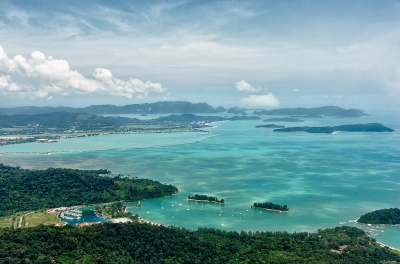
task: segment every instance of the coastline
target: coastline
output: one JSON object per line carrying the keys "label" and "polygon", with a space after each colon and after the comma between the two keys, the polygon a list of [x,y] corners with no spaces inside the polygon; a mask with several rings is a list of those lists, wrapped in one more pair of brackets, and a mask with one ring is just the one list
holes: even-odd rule
{"label": "coastline", "polygon": [[271,211],[283,213],[287,213],[291,211],[290,210],[284,211],[273,209],[263,208],[261,207],[251,206],[251,208],[255,208]]}
{"label": "coastline", "polygon": [[221,204],[225,204],[226,202],[223,203],[214,201],[202,200],[191,199],[187,199],[188,201],[191,200],[189,201],[204,202],[212,203]]}

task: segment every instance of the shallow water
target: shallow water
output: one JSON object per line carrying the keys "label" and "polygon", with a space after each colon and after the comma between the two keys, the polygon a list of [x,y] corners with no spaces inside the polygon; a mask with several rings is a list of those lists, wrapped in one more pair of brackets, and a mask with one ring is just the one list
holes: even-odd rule
{"label": "shallow water", "polygon": [[[355,119],[337,119],[328,117],[321,119],[305,119],[305,123],[275,123],[290,126],[317,126],[380,122],[396,130],[392,133],[341,133],[333,134],[278,133],[266,128],[254,128],[263,124],[262,120],[248,121],[220,122],[206,132],[160,134],[113,135],[61,140],[56,144],[33,143],[0,147],[0,162],[26,168],[66,167],[85,169],[106,168],[117,174],[148,178],[175,185],[180,189],[179,193],[171,197],[142,201],[143,208],[129,210],[148,220],[166,225],[182,226],[195,229],[200,226],[215,227],[227,230],[264,230],[309,231],[341,225],[357,225],[354,221],[364,213],[382,208],[400,207],[400,126],[394,113],[370,113],[372,116]],[[384,231],[373,237],[383,243],[400,248],[399,227],[386,226]],[[265,201],[288,205],[290,213],[282,213],[248,208],[255,202]],[[196,193],[210,195],[225,199],[225,205],[187,201],[187,196]]]}

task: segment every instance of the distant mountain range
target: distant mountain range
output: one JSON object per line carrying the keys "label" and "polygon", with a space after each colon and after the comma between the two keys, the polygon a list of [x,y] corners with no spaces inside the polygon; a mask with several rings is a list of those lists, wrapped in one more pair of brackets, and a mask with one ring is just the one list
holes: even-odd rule
{"label": "distant mountain range", "polygon": [[[246,113],[247,109],[235,107],[228,109],[220,106],[215,108],[206,103],[194,103],[183,101],[161,101],[153,103],[134,104],[122,106],[110,105],[93,105],[81,108],[65,107],[39,107],[29,106],[10,108],[0,108],[0,115],[14,115],[23,114],[30,115],[60,112],[79,113],[83,113],[96,115],[113,114],[193,114],[216,113],[220,113],[225,112],[229,113],[247,115]],[[286,108],[270,110],[264,110],[254,111],[253,114],[260,115],[285,115],[293,117],[316,118],[320,118],[323,116],[333,116],[339,118],[368,116],[363,110],[357,109],[346,109],[335,106],[322,106],[324,107],[310,108]]]}
{"label": "distant mountain range", "polygon": [[6,115],[29,114],[27,115],[61,112],[84,113],[97,115],[108,114],[162,114],[169,113],[173,114],[194,113],[216,113],[225,112],[226,108],[220,107],[215,108],[206,103],[193,103],[182,101],[159,101],[161,102],[125,105],[126,106],[105,105],[93,105],[83,108],[61,107],[39,107],[29,106],[10,108],[0,108],[0,115]]}
{"label": "distant mountain range", "polygon": [[339,118],[350,117],[354,117],[369,116],[363,110],[357,109],[344,109],[340,107],[334,106],[322,106],[324,107],[310,108],[284,108],[280,109],[256,111],[252,114],[263,115],[287,115],[292,116],[315,117],[319,117],[319,115],[328,116],[333,116]]}

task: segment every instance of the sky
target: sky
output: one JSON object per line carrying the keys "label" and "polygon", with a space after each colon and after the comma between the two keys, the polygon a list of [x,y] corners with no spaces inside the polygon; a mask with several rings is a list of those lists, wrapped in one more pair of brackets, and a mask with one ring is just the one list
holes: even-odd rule
{"label": "sky", "polygon": [[333,105],[349,108],[399,110],[400,96],[400,2],[393,0],[349,0],[215,1],[78,1],[74,0],[64,1],[12,1],[2,0],[0,4],[0,107],[31,106],[83,106],[105,104],[121,105],[161,101],[180,101],[205,102],[214,106],[256,108],[311,107]]}

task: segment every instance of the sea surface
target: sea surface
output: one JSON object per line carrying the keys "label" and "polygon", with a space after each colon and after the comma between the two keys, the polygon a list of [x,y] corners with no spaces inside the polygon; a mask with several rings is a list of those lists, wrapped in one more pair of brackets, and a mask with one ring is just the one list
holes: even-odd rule
{"label": "sea surface", "polygon": [[[279,125],[292,126],[328,126],[377,122],[394,129],[393,133],[351,133],[341,132],[334,134],[282,133],[274,132],[269,128],[258,128],[254,126],[266,124],[261,121],[275,116],[261,116],[262,120],[242,121],[230,121],[214,123],[202,132],[110,135],[59,140],[56,144],[32,143],[0,146],[0,162],[8,165],[39,169],[51,167],[64,167],[82,169],[109,169],[114,173],[131,177],[148,178],[177,186],[180,192],[170,197],[141,201],[142,208],[127,208],[133,213],[138,213],[140,217],[157,223],[195,229],[199,227],[213,227],[225,230],[311,232],[321,229],[343,225],[358,226],[371,233],[378,241],[400,249],[400,226],[373,227],[369,229],[354,222],[364,213],[383,208],[400,207],[400,112],[367,111],[368,117],[339,119],[330,117],[307,119],[302,123],[274,122]],[[290,207],[290,213],[282,213],[249,208],[253,203],[267,201]],[[226,200],[226,205],[188,201],[186,196],[198,193]],[[142,118],[137,115],[127,115],[131,117]],[[144,118],[159,117],[150,115]]]}

